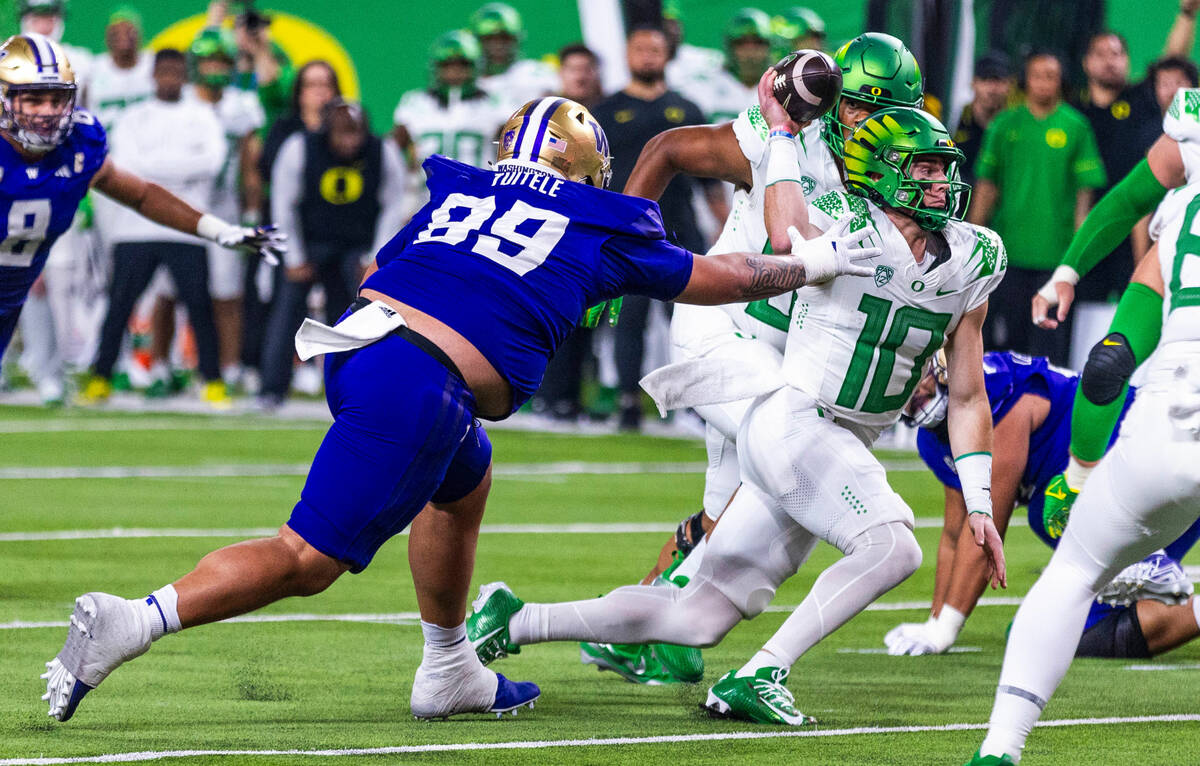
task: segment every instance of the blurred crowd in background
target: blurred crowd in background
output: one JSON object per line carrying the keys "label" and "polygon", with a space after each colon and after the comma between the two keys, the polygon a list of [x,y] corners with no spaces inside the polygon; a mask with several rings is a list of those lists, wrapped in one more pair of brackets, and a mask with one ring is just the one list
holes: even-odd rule
{"label": "blurred crowd in background", "polygon": [[[33,386],[46,404],[100,402],[95,379],[154,398],[187,395],[192,380],[224,383],[217,407],[241,396],[269,412],[295,394],[314,396],[321,392],[321,368],[295,359],[291,338],[306,315],[334,322],[351,301],[365,264],[424,201],[422,159],[436,153],[485,168],[496,156],[495,134],[511,112],[534,97],[558,93],[588,106],[605,128],[614,157],[613,190],[620,191],[647,139],[674,126],[725,122],[757,103],[754,86],[768,65],[798,48],[834,49],[821,17],[808,8],[741,9],[726,22],[722,51],[688,44],[683,15],[671,0],[662,3],[660,23],[631,25],[624,52],[630,81],[617,92],[604,93],[603,60],[583,43],[568,45],[549,61],[522,58],[525,29],[516,9],[490,2],[464,17],[463,26],[430,41],[428,87],[400,94],[388,135],[374,135],[364,107],[343,97],[334,66],[320,59],[296,68],[271,37],[271,17],[250,7],[212,0],[203,29],[186,50],[146,50],[137,9],[116,7],[108,19],[103,53],[66,46],[82,92],[80,103],[104,123],[114,161],[230,221],[275,222],[289,235],[291,251],[277,268],[156,226],[97,194],[55,248],[21,315],[19,352],[6,359],[4,386]],[[1176,89],[1199,85],[1191,53],[1199,0],[1181,0],[1159,58],[1143,73],[1132,73],[1128,45],[1118,33],[1099,29],[1075,46],[1082,58],[1041,46],[987,53],[975,61],[971,103],[952,116],[930,95],[924,107],[947,124],[967,157],[965,171],[974,189],[966,219],[993,227],[1007,243],[1010,270],[992,302],[984,339],[990,348],[1044,355],[1076,370],[1108,325],[1119,293],[1150,244],[1144,220],[1118,253],[1085,278],[1069,326],[1050,333],[1030,323],[1029,299],[1053,269],[1093,202],[1137,163],[1161,131],[1161,117]],[[665,361],[667,305],[627,297],[617,326],[579,332],[559,351],[531,408],[557,420],[609,419],[630,430],[641,425],[645,406],[636,384],[643,372]],[[730,208],[727,184],[677,177],[660,200],[667,231],[678,244],[701,253],[713,243]],[[21,29],[62,39],[67,0],[16,0]]]}

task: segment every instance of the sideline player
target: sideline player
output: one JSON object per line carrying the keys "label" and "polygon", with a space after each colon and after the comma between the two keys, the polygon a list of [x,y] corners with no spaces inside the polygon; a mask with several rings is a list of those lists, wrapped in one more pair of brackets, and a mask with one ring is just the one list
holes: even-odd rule
{"label": "sideline player", "polygon": [[1058,548],[1019,608],[1009,638],[986,738],[970,762],[972,766],[1019,763],[1028,735],[1068,669],[1092,599],[1117,572],[1179,536],[1200,517],[1200,239],[1194,232],[1200,212],[1200,186],[1193,183],[1161,204],[1151,223],[1151,237],[1157,240],[1145,259],[1159,266],[1157,289],[1163,294],[1165,315],[1159,347],[1146,365],[1145,378],[1114,447],[1096,466],[1076,502]]}
{"label": "sideline player", "polygon": [[[1011,352],[991,352],[984,355],[985,381],[993,415],[995,439],[992,490],[994,520],[1003,537],[1016,504],[1027,504],[1030,530],[1051,548],[1057,541],[1044,527],[1042,510],[1046,487],[1066,463],[1070,428],[1070,412],[1079,382],[1078,375],[1052,367],[1045,358],[1032,358]],[[947,391],[944,365],[938,353],[930,363],[902,418],[910,425],[921,428],[916,442],[921,457],[945,487],[945,519],[939,547],[931,618],[924,623],[905,623],[888,632],[883,641],[892,655],[939,654],[949,650],[986,587],[987,563],[969,534],[961,534],[966,512],[960,483],[954,469],[945,427]],[[1133,606],[1092,605],[1077,656],[1143,658],[1160,654],[1200,635],[1192,605],[1187,602],[1192,588],[1178,562],[1200,534],[1200,523],[1151,561],[1137,563],[1104,590],[1113,599],[1137,601]],[[1125,410],[1133,399],[1132,393],[1123,400]]]}
{"label": "sideline player", "polygon": [[8,213],[0,218],[9,224],[0,247],[0,357],[11,338],[26,295],[43,268],[50,248],[71,224],[83,196],[91,186],[154,222],[231,247],[243,247],[273,253],[283,251],[272,227],[242,228],[198,211],[163,188],[117,168],[107,157],[105,130],[91,113],[75,108],[76,88],[73,71],[61,46],[42,36],[28,34],[10,37],[0,48],[0,169],[4,170],[0,192],[0,205],[8,204]]}
{"label": "sideline player", "polygon": [[520,48],[525,32],[520,14],[509,4],[493,2],[480,7],[471,17],[469,29],[478,41],[482,50],[482,70],[478,84],[482,89],[502,100],[506,108],[505,115],[528,101],[553,93],[559,88],[559,80],[553,68],[538,60],[519,58]]}
{"label": "sideline player", "polygon": [[[797,239],[848,221],[884,247],[870,279],[844,279],[798,291],[782,369],[757,381],[757,398],[744,419],[739,436],[742,483],[711,535],[700,568],[683,589],[627,585],[599,599],[558,604],[524,604],[502,582],[483,586],[468,631],[481,657],[494,660],[528,643],[556,640],[631,643],[660,642],[697,646],[714,646],[739,621],[761,613],[781,583],[797,571],[821,538],[846,554],[820,575],[807,597],[760,652],[739,670],[728,672],[710,689],[706,706],[715,713],[759,722],[801,725],[813,720],[796,710],[785,684],[791,665],[808,650],[918,568],[922,553],[912,533],[913,513],[887,483],[884,470],[868,448],[883,428],[895,422],[921,375],[924,363],[946,339],[950,376],[949,427],[976,543],[986,547],[997,583],[1006,579],[1000,540],[990,516],[991,417],[983,379],[981,327],[989,294],[1005,273],[1005,255],[996,234],[956,219],[958,196],[968,188],[956,179],[961,156],[942,124],[920,110],[893,107],[868,116],[845,146],[848,193],[830,192],[809,205],[803,201],[792,124],[778,104],[762,98],[763,113],[774,130],[768,146],[767,223],[795,218]],[[702,359],[678,364],[717,379],[736,361]],[[664,407],[686,406],[696,394],[659,389],[656,398]]]}
{"label": "sideline player", "polygon": [[500,420],[514,412],[536,391],[549,358],[589,306],[634,291],[659,299],[711,303],[758,298],[870,269],[857,263],[878,254],[878,248],[850,249],[866,232],[847,235],[845,226],[814,242],[798,244],[796,256],[769,259],[750,252],[700,258],[667,242],[655,203],[604,191],[611,171],[604,131],[584,107],[563,98],[543,98],[525,105],[504,125],[497,170],[482,170],[435,155],[424,163],[432,200],[379,252],[360,290],[360,299],[334,328],[307,321],[297,334],[297,350],[304,359],[324,352],[327,399],[335,421],[317,453],[299,501],[277,536],[238,543],[207,554],[191,572],[140,600],[90,592],[78,598],[65,645],[46,672],[50,715],[63,722],[72,716],[80,699],[125,661],[141,655],[162,635],[257,609],[284,597],[320,593],[346,571],[362,572],[382,544],[412,523],[409,556],[426,642],[410,698],[413,715],[424,718],[513,710],[539,696],[535,684],[514,684],[483,668],[465,637],[464,619],[476,541],[490,483],[491,445],[477,418]]}

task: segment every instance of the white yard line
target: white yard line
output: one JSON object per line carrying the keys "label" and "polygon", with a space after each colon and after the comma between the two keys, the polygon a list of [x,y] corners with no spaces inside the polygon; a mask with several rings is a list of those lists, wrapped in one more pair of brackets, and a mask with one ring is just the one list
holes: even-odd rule
{"label": "white yard line", "polygon": [[[131,752],[61,758],[47,757],[0,759],[0,766],[49,766],[80,763],[124,763],[173,758],[226,756],[288,756],[335,757],[475,751],[514,750],[535,750],[555,748],[594,747],[746,740],[811,738],[986,730],[987,723],[953,723],[941,725],[866,727],[821,730],[817,729],[727,732],[722,733],[551,740],[532,740],[484,743],[474,742],[381,747],[309,750],[296,749],[276,750],[188,750]],[[1041,720],[1037,727],[1053,728],[1148,723],[1179,723],[1200,721],[1200,714],[1169,714],[1169,715]]]}
{"label": "white yard line", "polygon": [[182,421],[162,420],[139,420],[135,418],[92,419],[24,420],[0,420],[0,434],[101,432],[186,431],[312,431],[328,429],[328,422],[312,421],[214,417],[209,419],[199,419]]}

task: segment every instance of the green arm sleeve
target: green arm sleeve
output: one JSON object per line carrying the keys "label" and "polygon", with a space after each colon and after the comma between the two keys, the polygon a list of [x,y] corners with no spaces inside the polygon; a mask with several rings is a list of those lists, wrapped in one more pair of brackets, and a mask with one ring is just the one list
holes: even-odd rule
{"label": "green arm sleeve", "polygon": [[[1119,333],[1125,337],[1138,365],[1144,362],[1157,346],[1161,335],[1163,297],[1142,283],[1133,282],[1129,285],[1119,302],[1117,312],[1109,328],[1110,333]],[[1106,405],[1096,405],[1084,395],[1082,385],[1076,396],[1072,414],[1070,452],[1078,459],[1091,462],[1099,460],[1104,455],[1126,400],[1128,385],[1127,381],[1118,397]]]}
{"label": "green arm sleeve", "polygon": [[1073,268],[1082,277],[1109,254],[1129,233],[1140,218],[1151,212],[1165,196],[1167,190],[1156,179],[1147,161],[1143,160],[1095,205],[1073,238],[1060,264]]}

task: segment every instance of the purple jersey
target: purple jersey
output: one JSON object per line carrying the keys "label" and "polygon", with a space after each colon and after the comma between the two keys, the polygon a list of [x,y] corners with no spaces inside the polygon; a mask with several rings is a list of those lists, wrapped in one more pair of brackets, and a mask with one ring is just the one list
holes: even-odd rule
{"label": "purple jersey", "polygon": [[[106,132],[92,114],[77,108],[72,117],[73,127],[63,143],[33,163],[29,163],[6,141],[0,139],[0,223],[7,224],[0,246],[0,318],[11,315],[13,319],[23,304],[30,288],[44,267],[51,246],[70,226],[93,177],[105,161],[107,155]],[[4,351],[0,337],[0,354]]]}
{"label": "purple jersey", "polygon": [[474,345],[513,388],[512,412],[536,392],[550,357],[579,321],[588,306],[629,293],[670,300],[685,288],[691,276],[692,254],[667,242],[657,205],[651,201],[605,191],[526,167],[507,167],[494,171],[482,170],[435,155],[424,162],[431,199],[377,255],[378,270],[364,284],[443,321]]}

